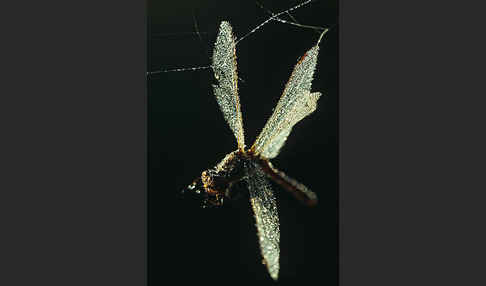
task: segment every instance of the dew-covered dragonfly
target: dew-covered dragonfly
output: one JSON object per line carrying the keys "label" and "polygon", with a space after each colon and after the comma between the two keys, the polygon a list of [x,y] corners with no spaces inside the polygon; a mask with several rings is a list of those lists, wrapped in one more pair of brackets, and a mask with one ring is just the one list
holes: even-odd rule
{"label": "dew-covered dragonfly", "polygon": [[317,92],[311,92],[311,86],[316,65],[320,41],[324,33],[320,37],[318,42],[299,59],[286,85],[282,95],[273,113],[250,149],[245,148],[244,133],[238,91],[238,82],[235,41],[230,24],[224,20],[220,25],[219,32],[213,50],[212,67],[218,84],[213,85],[214,94],[226,121],[236,137],[238,149],[226,155],[223,160],[213,168],[206,170],[182,192],[196,196],[202,203],[203,207],[222,205],[224,198],[230,198],[232,185],[242,180],[246,181],[247,186],[256,224],[262,256],[270,275],[274,280],[278,279],[279,272],[280,236],[278,212],[275,197],[270,185],[269,179],[280,185],[305,204],[311,206],[317,204],[317,198],[316,194],[300,183],[273,167],[269,160],[277,156],[295,124],[314,111],[321,93]]}

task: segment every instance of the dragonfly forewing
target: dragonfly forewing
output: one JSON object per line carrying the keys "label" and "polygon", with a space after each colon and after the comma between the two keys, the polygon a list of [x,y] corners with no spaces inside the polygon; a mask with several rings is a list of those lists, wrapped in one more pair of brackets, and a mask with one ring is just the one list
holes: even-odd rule
{"label": "dragonfly forewing", "polygon": [[322,94],[318,92],[311,93],[311,87],[314,73],[317,62],[319,48],[317,44],[309,50],[298,62],[295,67],[280,99],[272,115],[267,122],[265,126],[253,145],[251,149],[254,153],[270,159],[276,157],[284,144],[294,125],[315,110],[317,105],[317,101]]}
{"label": "dragonfly forewing", "polygon": [[218,84],[213,86],[214,93],[217,101],[226,121],[236,137],[239,149],[243,151],[245,146],[244,139],[244,135],[241,110],[238,92],[238,81],[236,55],[236,51],[234,37],[232,33],[232,28],[228,22],[224,21],[220,25],[219,33],[216,40],[213,51],[212,67]]}

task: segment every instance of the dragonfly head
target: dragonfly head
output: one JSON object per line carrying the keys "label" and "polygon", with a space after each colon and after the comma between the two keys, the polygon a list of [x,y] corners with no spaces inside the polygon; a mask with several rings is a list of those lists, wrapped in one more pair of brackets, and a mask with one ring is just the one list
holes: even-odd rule
{"label": "dragonfly head", "polygon": [[196,179],[181,192],[185,200],[190,200],[198,204],[203,208],[210,207],[217,207],[223,205],[224,192],[220,192],[215,189],[214,186],[208,183],[211,181],[206,172],[203,172],[201,177],[199,177]]}

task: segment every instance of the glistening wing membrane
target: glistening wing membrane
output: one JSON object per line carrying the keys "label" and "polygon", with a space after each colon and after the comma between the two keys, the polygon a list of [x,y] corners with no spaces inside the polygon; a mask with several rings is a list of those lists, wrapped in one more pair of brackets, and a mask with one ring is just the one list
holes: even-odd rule
{"label": "glistening wing membrane", "polygon": [[219,32],[213,50],[212,67],[218,84],[213,86],[214,93],[217,101],[226,121],[235,135],[240,150],[244,150],[245,145],[241,111],[238,93],[238,81],[235,43],[230,24],[224,20],[220,25]]}
{"label": "glistening wing membrane", "polygon": [[294,69],[279,101],[272,115],[267,122],[265,126],[253,145],[251,149],[254,153],[270,159],[276,157],[284,144],[294,125],[315,110],[317,105],[317,101],[322,94],[318,92],[311,93],[311,86],[316,65],[319,48],[316,44],[299,60]]}
{"label": "glistening wing membrane", "polygon": [[247,173],[246,179],[248,186],[251,204],[254,213],[261,251],[263,258],[270,275],[274,280],[278,280],[279,268],[279,257],[280,249],[279,245],[280,239],[279,221],[277,207],[275,197],[265,174],[259,166],[253,162],[249,162],[246,167]]}

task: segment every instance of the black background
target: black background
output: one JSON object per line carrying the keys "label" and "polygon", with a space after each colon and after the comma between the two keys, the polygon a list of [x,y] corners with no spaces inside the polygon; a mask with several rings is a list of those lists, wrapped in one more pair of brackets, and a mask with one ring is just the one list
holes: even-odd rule
{"label": "black background", "polygon": [[[218,209],[201,209],[177,198],[177,193],[204,170],[213,166],[228,153],[236,149],[234,136],[225,122],[212,93],[212,70],[161,73],[150,77],[148,109],[149,178],[148,253],[150,285],[158,285],[169,279],[176,279],[183,284],[189,282],[210,283],[273,283],[262,263],[252,214],[247,195]],[[317,207],[308,209],[275,184],[274,190],[278,198],[281,233],[280,283],[308,283],[315,281],[335,284],[337,280],[337,36],[337,1],[320,1],[303,7],[292,13],[299,23],[332,28],[320,44],[320,53],[312,91],[323,92],[316,111],[296,126],[279,156],[271,161],[279,168],[308,186],[318,194],[320,201]],[[234,34],[238,39],[270,16],[252,1],[192,1],[164,3],[153,1],[148,6],[149,24],[148,66],[151,70],[180,68],[208,65],[220,21],[227,20],[232,24]],[[319,33],[314,30],[300,28],[277,22],[270,22],[237,45],[238,74],[241,79],[239,87],[247,147],[251,145],[271,114],[298,59],[317,42]],[[297,5],[298,1],[264,1],[263,5],[275,13]],[[193,16],[196,17],[202,40],[195,34]]]}

